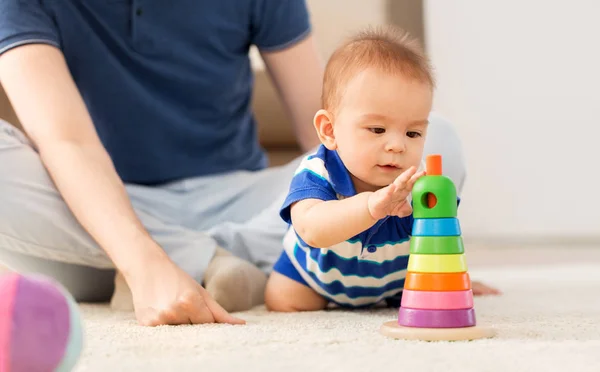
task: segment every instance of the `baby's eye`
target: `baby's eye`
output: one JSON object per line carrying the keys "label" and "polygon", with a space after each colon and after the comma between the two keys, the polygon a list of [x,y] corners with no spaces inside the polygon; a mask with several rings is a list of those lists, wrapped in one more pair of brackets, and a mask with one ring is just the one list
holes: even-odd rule
{"label": "baby's eye", "polygon": [[376,134],[381,134],[385,133],[385,129],[383,128],[369,128],[370,131]]}
{"label": "baby's eye", "polygon": [[407,132],[407,136],[410,138],[416,138],[421,137],[421,134],[419,132],[409,131],[411,132]]}

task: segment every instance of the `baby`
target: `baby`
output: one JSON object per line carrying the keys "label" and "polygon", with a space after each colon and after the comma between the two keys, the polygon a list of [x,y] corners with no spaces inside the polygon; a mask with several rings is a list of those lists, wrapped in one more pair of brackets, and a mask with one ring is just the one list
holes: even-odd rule
{"label": "baby", "polygon": [[[275,265],[264,295],[267,308],[274,311],[307,311],[325,309],[330,302],[345,307],[365,307],[392,300],[403,288],[409,253],[409,243],[413,220],[409,196],[416,180],[425,174],[420,168],[432,103],[434,81],[429,64],[416,43],[400,30],[389,28],[362,32],[336,50],[326,66],[323,90],[323,108],[314,116],[314,125],[322,144],[315,153],[305,158],[297,170],[279,215],[291,226],[284,239],[284,251]],[[493,289],[481,285],[479,293],[494,293]]]}

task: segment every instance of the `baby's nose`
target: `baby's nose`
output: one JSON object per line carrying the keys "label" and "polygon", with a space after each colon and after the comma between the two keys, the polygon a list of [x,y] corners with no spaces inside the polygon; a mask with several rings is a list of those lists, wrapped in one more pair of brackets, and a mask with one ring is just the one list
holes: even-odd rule
{"label": "baby's nose", "polygon": [[399,138],[392,138],[387,142],[386,147],[386,151],[391,152],[404,152],[406,148],[404,140]]}

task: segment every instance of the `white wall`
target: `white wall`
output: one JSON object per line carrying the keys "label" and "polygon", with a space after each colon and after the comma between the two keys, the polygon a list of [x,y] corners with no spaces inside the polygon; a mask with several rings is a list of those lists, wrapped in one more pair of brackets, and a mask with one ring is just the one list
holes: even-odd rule
{"label": "white wall", "polygon": [[425,3],[425,29],[429,55],[437,69],[439,87],[435,103],[435,109],[457,124],[464,142],[470,177],[465,192],[460,216],[465,236],[518,238],[567,239],[600,238],[600,21],[600,2],[592,0],[562,1],[527,0],[482,1],[478,0],[430,0]]}

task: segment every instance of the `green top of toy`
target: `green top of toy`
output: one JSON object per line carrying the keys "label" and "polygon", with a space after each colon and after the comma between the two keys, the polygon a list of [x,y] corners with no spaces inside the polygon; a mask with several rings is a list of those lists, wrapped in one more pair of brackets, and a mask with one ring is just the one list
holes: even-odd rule
{"label": "green top of toy", "polygon": [[413,218],[452,218],[457,216],[457,195],[456,188],[451,179],[442,174],[442,156],[435,154],[426,156],[426,175],[422,177],[415,183],[412,191],[413,207]]}

